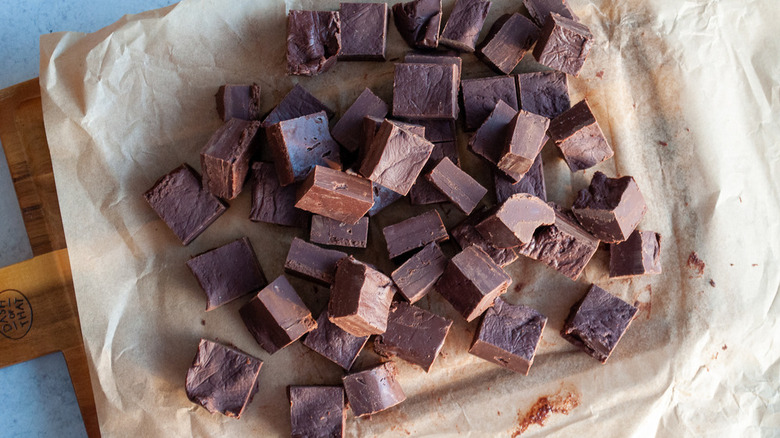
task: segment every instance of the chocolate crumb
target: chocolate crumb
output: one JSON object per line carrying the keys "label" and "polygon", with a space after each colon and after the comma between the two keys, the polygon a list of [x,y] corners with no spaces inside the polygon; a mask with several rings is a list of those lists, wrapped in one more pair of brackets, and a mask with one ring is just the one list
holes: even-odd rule
{"label": "chocolate crumb", "polygon": [[713,279],[710,279],[709,282],[710,286],[714,288],[715,286],[716,288],[716,284]]}
{"label": "chocolate crumb", "polygon": [[754,263],[750,266],[755,267],[759,266],[758,265],[757,263]]}
{"label": "chocolate crumb", "polygon": [[727,346],[725,343],[722,347],[722,350],[725,351],[726,351],[728,347]]}
{"label": "chocolate crumb", "polygon": [[658,141],[658,144],[664,147],[668,146],[668,143],[664,141]]}
{"label": "chocolate crumb", "polygon": [[542,427],[552,413],[561,413],[566,415],[579,405],[579,396],[573,393],[569,392],[564,396],[562,393],[555,396],[548,396],[540,397],[537,401],[525,414],[518,412],[518,427],[510,437],[516,438],[527,430],[531,425],[536,424]]}
{"label": "chocolate crumb", "polygon": [[204,326],[206,325],[206,321],[202,319],[201,320],[201,325]]}
{"label": "chocolate crumb", "polygon": [[596,73],[596,77],[600,79],[603,79],[604,73],[604,71],[603,70]]}
{"label": "chocolate crumb", "polygon": [[699,278],[703,276],[705,266],[706,266],[704,261],[700,259],[695,251],[692,251],[687,261],[687,264],[690,269],[694,271],[695,277]]}

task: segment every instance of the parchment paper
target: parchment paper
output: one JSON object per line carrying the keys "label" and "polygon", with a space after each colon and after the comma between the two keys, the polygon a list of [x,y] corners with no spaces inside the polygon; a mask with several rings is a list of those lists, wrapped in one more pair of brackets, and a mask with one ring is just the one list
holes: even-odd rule
{"label": "parchment paper", "polygon": [[[529,377],[510,372],[465,353],[478,322],[467,324],[434,292],[419,304],[456,321],[430,374],[397,360],[407,400],[398,407],[365,419],[348,418],[348,436],[507,436],[516,430],[518,418],[542,396],[573,393],[581,403],[568,416],[554,414],[544,427],[532,426],[523,436],[546,434],[565,436],[778,436],[780,425],[780,352],[776,340],[779,332],[780,176],[780,45],[776,36],[780,5],[775,1],[571,0],[570,4],[595,35],[595,45],[579,79],[569,78],[573,103],[587,96],[616,156],[591,171],[572,174],[552,146],[544,148],[545,171],[550,199],[569,206],[577,190],[586,186],[594,170],[636,177],[650,209],[639,227],[663,234],[663,275],[612,281],[607,276],[608,251],[602,248],[576,283],[536,262],[523,259],[507,268],[515,281],[505,299],[535,307],[550,318]],[[249,190],[232,203],[230,210],[190,246],[183,248],[140,196],[159,177],[185,161],[199,169],[198,152],[219,125],[213,95],[222,83],[260,83],[264,109],[270,109],[298,82],[341,114],[366,86],[391,102],[392,63],[338,63],[333,70],[314,79],[284,76],[285,13],[287,9],[338,9],[337,1],[190,1],[126,18],[93,34],[61,33],[41,36],[41,85],[45,118],[102,432],[106,436],[269,436],[290,434],[286,385],[339,383],[341,369],[297,343],[270,357],[251,338],[236,312],[245,299],[206,314],[204,295],[183,263],[191,256],[247,234],[269,279],[281,275],[290,239],[308,231],[249,222]],[[201,336],[231,342],[266,361],[259,378],[260,390],[241,421],[210,414],[186,399],[183,381]],[[639,302],[642,310],[605,366],[566,343],[558,334],[569,308],[594,282],[626,300]],[[422,210],[401,202],[372,219],[370,244],[378,249],[355,253],[389,272],[380,229]],[[328,291],[294,278],[293,284],[316,315],[327,304]],[[459,147],[465,168],[491,188],[486,166],[465,150],[466,136],[461,134]],[[520,9],[518,1],[494,1],[482,36],[497,17]],[[473,55],[464,55],[464,78],[492,75]],[[407,49],[391,22],[387,55],[397,61]],[[449,204],[438,207],[449,228],[464,217]],[[514,72],[543,70],[529,55]],[[704,263],[701,271],[687,263],[694,250]],[[366,352],[357,366],[377,360]],[[445,16],[454,2],[444,1]]]}

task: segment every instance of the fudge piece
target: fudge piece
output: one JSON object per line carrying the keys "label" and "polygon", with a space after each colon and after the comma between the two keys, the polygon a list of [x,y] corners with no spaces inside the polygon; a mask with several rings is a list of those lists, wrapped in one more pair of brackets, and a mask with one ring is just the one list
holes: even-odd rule
{"label": "fudge piece", "polygon": [[530,169],[545,144],[549,138],[546,133],[550,119],[521,110],[519,110],[508,126],[507,135],[502,154],[497,164],[498,168],[515,181],[519,182]]}
{"label": "fudge piece", "polygon": [[244,237],[230,243],[203,253],[191,258],[186,264],[196,278],[207,297],[207,306],[206,311],[212,310],[251,292],[257,291],[265,287],[268,283],[248,238]]}
{"label": "fudge piece", "polygon": [[[426,52],[418,51],[413,51],[411,52],[407,52],[404,57],[404,63],[442,64],[450,64],[454,65],[457,71],[457,82],[460,83],[462,67],[462,60],[456,51],[430,51]],[[428,139],[432,142],[437,140]]]}
{"label": "fudge piece", "polygon": [[454,239],[463,250],[473,245],[480,248],[483,251],[499,266],[504,267],[510,264],[520,257],[514,248],[497,248],[480,234],[476,229],[475,226],[490,214],[492,210],[488,210],[483,207],[480,211],[475,212],[454,228],[451,233]]}
{"label": "fudge piece", "polygon": [[482,124],[474,135],[469,139],[468,146],[469,150],[475,154],[480,156],[492,164],[497,165],[502,156],[505,146],[504,147],[511,122],[519,112],[503,101],[499,100],[487,119]]}
{"label": "fudge piece", "polygon": [[304,340],[303,344],[331,361],[342,367],[344,370],[349,371],[357,358],[360,352],[368,340],[368,336],[357,337],[345,331],[329,320],[328,312],[325,309],[317,319],[317,328],[308,334]]}
{"label": "fudge piece", "polygon": [[331,131],[332,137],[349,151],[356,152],[360,146],[361,140],[363,117],[370,116],[382,119],[387,115],[389,108],[387,104],[381,99],[371,92],[370,88],[366,88],[356,100],[337,122]]}
{"label": "fudge piece", "polygon": [[533,53],[539,63],[551,68],[578,77],[591,48],[593,38],[587,26],[579,22],[564,17],[553,12],[543,26]]}
{"label": "fudge piece", "polygon": [[555,221],[555,212],[546,202],[532,195],[522,193],[511,196],[491,214],[479,223],[475,227],[480,234],[497,248],[512,248],[531,241],[537,228],[543,225],[552,225]]}
{"label": "fudge piece", "polygon": [[488,254],[476,246],[469,246],[451,259],[448,264],[443,275],[436,284],[436,290],[469,322],[481,315],[485,310],[492,306],[495,299],[507,291],[508,286],[512,283],[512,278],[499,266],[492,259]]}
{"label": "fudge piece", "polygon": [[395,64],[393,90],[393,116],[419,119],[458,119],[458,78],[459,70],[451,64],[415,64]]}
{"label": "fudge piece", "polygon": [[287,31],[287,74],[294,75],[314,76],[328,70],[334,65],[341,50],[341,22],[339,13],[334,11],[312,11],[290,10],[288,14]]}
{"label": "fudge piece", "polygon": [[231,200],[238,196],[242,189],[249,169],[249,162],[253,152],[256,134],[260,126],[260,122],[237,119],[230,119],[215,132],[200,153],[200,158],[203,175],[203,184],[211,193],[220,198]]}
{"label": "fudge piece", "polygon": [[257,378],[263,362],[239,350],[201,338],[197,353],[187,373],[186,380],[186,395],[193,402],[201,405],[211,413],[218,412],[229,417],[239,418],[258,390]]}
{"label": "fudge piece", "polygon": [[377,336],[374,342],[374,348],[377,353],[386,357],[396,356],[406,361],[419,366],[424,370],[428,372],[442,348],[449,330],[453,323],[452,321],[405,302],[394,302],[391,307],[386,331],[382,334]]}
{"label": "fudge piece", "polygon": [[545,72],[524,73],[516,75],[517,85],[519,92],[521,109],[525,111],[543,116],[552,119],[556,117],[571,107],[566,74],[559,72],[549,71]]}
{"label": "fudge piece", "polygon": [[320,101],[301,86],[296,84],[292,89],[272,111],[265,118],[262,123],[262,127],[266,128],[281,121],[288,120],[311,114],[317,113],[324,110],[330,119],[335,115],[334,111]]}
{"label": "fudge piece", "polygon": [[263,349],[272,354],[290,344],[317,327],[317,325],[310,312],[285,276],[281,275],[239,309],[239,313],[248,330]]}
{"label": "fudge piece", "polygon": [[432,143],[420,136],[399,127],[393,122],[385,120],[374,137],[360,168],[360,173],[372,181],[405,196],[408,193],[429,158],[434,147]]}
{"label": "fudge piece", "polygon": [[513,371],[527,375],[534,358],[542,333],[548,318],[532,308],[522,305],[510,305],[500,298],[497,298],[493,307],[487,310],[481,322],[468,353]]}
{"label": "fudge piece", "polygon": [[391,274],[391,277],[402,295],[410,302],[413,303],[419,300],[429,292],[445,270],[448,260],[441,250],[437,242],[431,242],[413,256]]}
{"label": "fudge piece", "polygon": [[472,79],[465,79],[461,81],[461,87],[465,117],[465,131],[472,131],[481,126],[485,120],[495,108],[497,103],[502,100],[516,112],[519,108],[515,80],[509,76],[495,76],[491,77]]}
{"label": "fudge piece", "polygon": [[342,380],[350,407],[356,417],[374,414],[392,407],[404,401],[406,397],[397,379],[397,370],[394,362],[387,362],[367,370],[346,375]]}
{"label": "fudge piece", "polygon": [[341,22],[341,50],[338,56],[339,61],[385,61],[388,15],[388,8],[386,3],[340,3],[339,13]]}
{"label": "fudge piece", "polygon": [[394,22],[400,34],[407,44],[412,48],[437,48],[439,40],[439,32],[442,15],[442,9],[441,0],[414,0],[406,3],[398,3],[392,6]]}
{"label": "fudge piece", "polygon": [[308,223],[309,213],[299,209],[295,208],[297,185],[293,184],[284,187],[280,185],[274,165],[270,163],[257,162],[252,165],[252,201],[249,219],[256,222],[263,222],[286,226],[303,227]]}
{"label": "fudge piece", "polygon": [[455,5],[449,17],[439,40],[440,44],[462,52],[473,52],[478,38],[490,8],[491,2],[483,0],[456,0]]}
{"label": "fudge piece", "polygon": [[292,241],[284,266],[285,272],[325,286],[329,286],[333,283],[335,276],[337,262],[343,258],[347,257],[346,253],[335,250],[325,249],[296,237]]}
{"label": "fudge piece", "polygon": [[320,112],[288,120],[282,121],[267,128],[268,143],[273,155],[276,168],[280,183],[283,186],[305,179],[315,165],[321,165],[340,169],[341,165],[338,145],[331,137],[328,126],[328,118],[324,110]]}
{"label": "fudge piece", "polygon": [[642,275],[651,274],[660,274],[662,271],[660,259],[661,237],[659,234],[652,231],[643,231],[635,230],[626,241],[610,245],[610,269],[609,274],[610,278]]}
{"label": "fudge piece", "polygon": [[543,166],[541,154],[539,154],[529,170],[521,179],[519,182],[515,183],[500,172],[495,169],[493,172],[496,198],[496,202],[500,204],[513,195],[517,193],[528,193],[538,197],[547,202],[545,179],[544,178]]}
{"label": "fudge piece", "polygon": [[550,122],[548,133],[562,153],[567,164],[572,172],[589,168],[612,157],[614,153],[607,142],[601,129],[590,109],[585,99],[558,116]]}
{"label": "fudge piece", "polygon": [[440,161],[445,157],[449,158],[456,166],[459,166],[459,157],[457,149],[457,144],[453,141],[448,142],[434,143],[434,147],[430,157],[424,167],[421,173],[417,178],[409,193],[410,201],[412,205],[426,205],[443,202],[447,202],[448,198],[426,179],[425,175],[431,172]]}
{"label": "fudge piece", "polygon": [[360,262],[350,256],[340,260],[337,264],[335,279],[331,289],[331,295],[328,307],[329,320],[349,333],[359,337],[382,333],[386,330],[388,314],[393,296],[396,291],[391,279],[379,271],[364,263]]}
{"label": "fudge piece", "polygon": [[555,224],[548,226],[540,227],[536,232],[531,241],[515,248],[518,253],[541,262],[574,280],[578,278],[598,248],[599,240],[583,229],[569,213],[555,208]]}
{"label": "fudge piece", "polygon": [[261,116],[260,101],[260,96],[261,88],[257,83],[250,85],[245,85],[227,84],[220,86],[215,96],[218,115],[222,121],[227,121],[234,118],[245,120],[260,120]]}
{"label": "fudge piece", "polygon": [[441,242],[447,240],[449,236],[439,214],[436,210],[430,210],[422,214],[407,219],[398,223],[384,227],[382,231],[386,241],[389,255],[389,258],[393,259],[415,249],[420,248],[432,242]]}
{"label": "fudge piece", "polygon": [[311,222],[310,237],[310,242],[327,245],[350,247],[366,248],[368,235],[369,221],[369,217],[362,217],[356,224],[352,225],[347,224],[319,215],[314,215]]}
{"label": "fudge piece", "polygon": [[633,319],[638,309],[603,289],[593,284],[585,296],[573,306],[561,332],[562,337],[602,363],[606,362]]}
{"label": "fudge piece", "polygon": [[372,184],[369,180],[322,166],[315,166],[298,191],[298,199],[295,206],[301,209],[349,224],[355,224],[366,214],[373,205],[373,195]]}
{"label": "fudge piece", "polygon": [[517,12],[513,14],[505,14],[494,23],[489,33],[477,48],[477,56],[499,74],[510,74],[539,37],[540,29],[527,18]]}
{"label": "fudge piece", "polygon": [[429,181],[463,212],[468,216],[488,191],[469,175],[456,166],[449,158],[444,157],[426,177]]}
{"label": "fudge piece", "polygon": [[536,24],[541,27],[545,25],[551,13],[555,13],[567,18],[574,20],[578,20],[566,3],[566,0],[523,0],[523,3],[527,9],[530,15]]}
{"label": "fudge piece", "polygon": [[188,245],[219,217],[226,211],[227,206],[203,187],[200,175],[186,163],[157,180],[151,189],[144,193],[144,198],[150,206],[165,223],[184,245]]}
{"label": "fudge piece", "polygon": [[369,148],[382,125],[386,120],[392,123],[397,127],[405,130],[421,137],[425,137],[426,132],[423,126],[416,124],[406,123],[395,120],[390,120],[378,117],[368,116],[363,118],[362,127],[362,138],[359,153],[359,162],[362,162],[368,154]]}
{"label": "fudge piece", "polygon": [[404,196],[373,182],[373,193],[374,203],[368,213],[369,216],[372,217],[388,206],[392,204]]}
{"label": "fudge piece", "polygon": [[647,210],[644,199],[633,177],[610,178],[601,172],[595,172],[588,188],[580,191],[572,207],[572,212],[583,227],[600,240],[606,243],[615,243],[625,241],[640,222]]}
{"label": "fudge piece", "polygon": [[343,388],[339,386],[289,386],[291,428],[291,437],[296,438],[321,437],[342,437],[345,429],[346,411]]}

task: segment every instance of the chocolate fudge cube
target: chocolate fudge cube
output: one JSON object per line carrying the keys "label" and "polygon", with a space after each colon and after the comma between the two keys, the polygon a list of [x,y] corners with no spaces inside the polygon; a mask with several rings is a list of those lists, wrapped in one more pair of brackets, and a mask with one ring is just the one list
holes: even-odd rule
{"label": "chocolate fudge cube", "polygon": [[544,180],[543,164],[541,154],[539,154],[529,170],[516,184],[501,172],[497,170],[493,171],[496,201],[499,205],[511,196],[518,193],[527,193],[536,196],[547,202],[545,178]]}
{"label": "chocolate fudge cube", "polygon": [[561,332],[562,337],[600,362],[605,363],[632,321],[638,309],[594,284],[583,298],[573,306]]}
{"label": "chocolate fudge cube", "polygon": [[589,187],[580,191],[572,207],[573,213],[582,226],[597,238],[607,243],[614,243],[621,242],[627,239],[640,222],[647,210],[644,199],[633,177],[610,178],[600,172],[595,172]]}
{"label": "chocolate fudge cube", "polygon": [[346,417],[346,412],[343,387],[339,386],[289,386],[291,426],[291,434],[292,438],[327,437],[342,437],[344,433]]}
{"label": "chocolate fudge cube", "polygon": [[465,79],[461,81],[461,87],[465,117],[465,131],[472,131],[480,127],[494,109],[499,101],[503,101],[515,111],[519,109],[516,86],[515,80],[511,77],[507,76],[490,77],[473,79]]}
{"label": "chocolate fudge cube", "polygon": [[266,128],[281,121],[293,119],[303,116],[320,112],[325,111],[327,116],[331,118],[335,115],[334,111],[328,107],[301,86],[296,84],[292,89],[268,115],[263,121],[262,127]]}
{"label": "chocolate fudge cube", "polygon": [[503,100],[499,100],[496,104],[489,116],[470,139],[468,145],[470,151],[491,163],[497,165],[501,159],[504,152],[507,135],[510,130],[510,126],[518,111],[507,104]]}
{"label": "chocolate fudge cube", "polygon": [[360,337],[383,333],[386,329],[389,310],[393,295],[396,291],[391,279],[382,273],[364,263],[358,261],[351,257],[341,259],[337,264],[335,280],[331,288],[331,295],[328,307],[329,320],[352,335]]}
{"label": "chocolate fudge cube", "polygon": [[548,318],[532,308],[522,305],[510,305],[500,298],[497,298],[493,307],[486,311],[470,348],[469,353],[513,371],[527,375],[534,359],[537,348]]}
{"label": "chocolate fudge cube", "polygon": [[406,397],[397,379],[397,370],[395,364],[391,362],[387,362],[367,370],[346,375],[342,380],[350,407],[356,417],[360,417],[377,413],[395,406],[404,401]]}
{"label": "chocolate fudge cube", "polygon": [[402,122],[395,120],[390,120],[382,118],[370,116],[363,117],[362,128],[362,138],[359,153],[359,162],[362,163],[368,154],[371,143],[372,144],[382,125],[386,121],[392,123],[398,128],[403,129],[413,134],[424,137],[426,132],[424,127],[420,125]]}
{"label": "chocolate fudge cube", "polygon": [[398,223],[384,227],[382,231],[386,241],[389,255],[389,258],[393,259],[416,249],[424,246],[432,242],[441,242],[447,240],[449,236],[439,214],[436,210],[430,210],[422,214],[407,219]]}
{"label": "chocolate fudge cube", "polygon": [[507,136],[502,154],[497,164],[498,168],[515,181],[520,181],[529,170],[549,138],[546,133],[549,123],[547,118],[520,110],[512,120],[507,128]]}
{"label": "chocolate fudge cube", "polygon": [[385,61],[388,15],[388,8],[386,3],[340,3],[339,13],[341,22],[341,50],[338,56],[339,61]]}
{"label": "chocolate fudge cube", "polygon": [[372,188],[373,192],[374,203],[368,213],[368,217],[372,217],[404,196],[373,182]]}
{"label": "chocolate fudge cube", "polygon": [[610,278],[633,276],[651,274],[660,274],[662,271],[660,259],[661,240],[661,236],[657,233],[650,231],[642,231],[636,230],[623,242],[616,243],[610,245]]}
{"label": "chocolate fudge cube", "polygon": [[328,70],[334,65],[341,50],[341,22],[339,13],[334,11],[312,11],[290,10],[288,14],[287,31],[287,74],[294,75],[314,76]]}
{"label": "chocolate fudge cube", "polygon": [[506,14],[498,19],[493,25],[489,33],[477,48],[477,56],[493,69],[500,74],[510,74],[539,37],[540,29],[527,18],[517,12],[513,14]]}
{"label": "chocolate fudge cube", "polygon": [[239,310],[240,316],[249,331],[263,349],[272,354],[290,344],[317,327],[317,325],[310,312],[287,279],[283,274],[262,290]]}
{"label": "chocolate fudge cube", "polygon": [[593,37],[587,26],[579,22],[564,17],[556,13],[552,13],[542,28],[540,37],[534,49],[534,55],[538,62],[548,67],[578,77],[591,48]]}
{"label": "chocolate fudge cube", "polygon": [[357,358],[360,352],[368,340],[368,336],[357,337],[345,331],[329,320],[327,311],[325,309],[317,319],[317,328],[308,334],[304,340],[303,344],[321,355],[331,361],[342,367],[344,370],[349,371]]}
{"label": "chocolate fudge cube", "polygon": [[497,248],[512,248],[531,241],[537,228],[543,225],[552,225],[555,220],[555,211],[546,202],[532,195],[521,193],[512,196],[497,208],[493,213],[476,225],[477,231]]}
{"label": "chocolate fudge cube", "polygon": [[354,225],[347,224],[319,215],[314,215],[311,222],[310,237],[310,241],[319,244],[349,247],[366,248],[368,235],[369,221],[369,217],[363,217]]}
{"label": "chocolate fudge cube", "polygon": [[429,64],[395,64],[393,90],[393,116],[420,119],[456,119],[458,115],[457,91],[458,85],[458,72],[453,65]]}
{"label": "chocolate fudge cube", "polygon": [[540,115],[547,118],[552,119],[556,117],[571,107],[566,74],[559,72],[550,71],[548,72],[539,72],[518,74],[516,77],[520,98],[521,109],[528,112]]}
{"label": "chocolate fudge cube", "polygon": [[436,284],[436,290],[469,322],[481,315],[485,310],[492,306],[495,299],[507,291],[508,286],[512,283],[512,278],[499,266],[494,262],[490,256],[481,249],[475,246],[469,246],[450,260],[443,275]]}
{"label": "chocolate fudge cube", "polygon": [[436,242],[431,242],[413,256],[392,273],[391,277],[401,293],[409,302],[413,303],[419,300],[429,292],[443,273],[446,267],[448,259],[443,253]]}
{"label": "chocolate fudge cube", "polygon": [[459,157],[457,149],[457,145],[453,140],[448,142],[434,143],[434,147],[430,157],[424,167],[421,173],[417,178],[409,193],[410,201],[412,205],[425,205],[443,202],[447,202],[449,199],[424,177],[431,172],[441,160],[445,157],[449,158],[455,165],[459,167]]}
{"label": "chocolate fudge cube", "polygon": [[419,366],[424,370],[428,372],[442,348],[449,330],[452,325],[452,321],[405,302],[394,302],[390,309],[387,330],[375,339],[374,348],[377,353],[386,357],[396,356],[406,361]]}
{"label": "chocolate fudge cube", "polygon": [[493,211],[483,208],[468,217],[454,228],[451,233],[455,241],[457,242],[461,249],[465,249],[472,245],[478,247],[487,254],[498,266],[505,267],[520,258],[514,248],[497,248],[480,234],[474,227]]}
{"label": "chocolate fudge cube", "polygon": [[260,126],[260,122],[231,119],[216,131],[200,153],[201,165],[203,173],[203,185],[213,194],[217,197],[230,200],[238,196],[242,189],[249,169],[249,162],[253,152],[256,134]]}
{"label": "chocolate fudge cube", "polygon": [[249,220],[287,226],[302,227],[307,225],[310,214],[302,210],[295,208],[297,185],[293,184],[286,186],[281,186],[273,164],[257,162],[252,165],[252,202]]}
{"label": "chocolate fudge cube", "polygon": [[226,211],[227,206],[203,187],[200,175],[187,164],[183,164],[158,180],[151,189],[144,193],[144,197],[149,205],[181,241],[183,245],[188,245],[219,217]]}
{"label": "chocolate fudge cube", "polygon": [[589,168],[612,157],[614,153],[607,142],[601,129],[591,111],[585,99],[551,121],[548,132],[550,136],[561,151],[568,166],[573,172]]}
{"label": "chocolate fudge cube", "polygon": [[369,210],[374,205],[372,182],[364,178],[321,166],[315,166],[298,191],[298,200],[295,205],[298,208],[342,222],[349,224],[356,224]]}
{"label": "chocolate fudge cube", "polygon": [[523,0],[523,3],[526,7],[530,15],[536,24],[541,27],[545,25],[551,13],[555,13],[567,18],[574,20],[578,20],[566,3],[566,0]]}
{"label": "chocolate fudge cube", "polygon": [[191,258],[186,264],[196,278],[207,297],[207,311],[212,310],[251,292],[257,291],[268,284],[251,244],[248,238],[244,237],[230,243],[203,253]]}
{"label": "chocolate fudge cube", "polygon": [[358,150],[361,142],[362,126],[364,117],[369,116],[383,118],[387,115],[389,108],[387,104],[373,93],[367,87],[356,100],[337,122],[331,131],[332,137],[349,151],[354,152]]}
{"label": "chocolate fudge cube", "polygon": [[394,22],[400,34],[407,44],[412,48],[437,48],[439,40],[439,33],[442,16],[442,9],[441,0],[414,0],[406,3],[397,3],[392,6]]}
{"label": "chocolate fudge cube", "polygon": [[325,286],[329,286],[333,283],[335,276],[337,262],[343,258],[347,257],[346,253],[337,250],[325,249],[296,237],[292,241],[284,266],[285,272]]}
{"label": "chocolate fudge cube", "polygon": [[193,402],[201,405],[211,413],[218,412],[229,417],[239,419],[258,390],[257,378],[263,362],[239,350],[201,338],[197,353],[189,370],[186,377],[186,395]]}
{"label": "chocolate fudge cube", "polygon": [[488,191],[469,175],[456,166],[456,165],[445,156],[426,177],[427,179],[457,207],[468,216]]}
{"label": "chocolate fudge cube", "polygon": [[[462,60],[456,51],[413,51],[405,54],[404,59],[404,63],[440,64],[451,64],[456,68],[457,78],[457,83],[460,83],[462,68]],[[438,140],[429,139],[429,140],[435,142]]]}
{"label": "chocolate fudge cube", "polygon": [[473,52],[478,38],[490,8],[491,2],[483,0],[456,0],[455,5],[449,17],[439,40],[440,44],[462,52]]}
{"label": "chocolate fudge cube", "polygon": [[258,84],[246,85],[226,84],[221,86],[215,96],[218,115],[224,122],[234,118],[245,120],[260,120],[261,116],[260,98],[261,92],[261,88]]}

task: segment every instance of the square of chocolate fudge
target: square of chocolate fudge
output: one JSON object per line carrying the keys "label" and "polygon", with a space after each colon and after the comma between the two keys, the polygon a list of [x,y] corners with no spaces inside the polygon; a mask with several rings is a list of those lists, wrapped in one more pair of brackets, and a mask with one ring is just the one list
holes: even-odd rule
{"label": "square of chocolate fudge", "polygon": [[502,203],[511,196],[518,193],[527,193],[538,197],[543,200],[547,201],[546,188],[541,154],[539,154],[529,170],[517,184],[507,177],[501,172],[496,169],[493,171],[496,200],[498,204]]}
{"label": "square of chocolate fudge", "polygon": [[322,166],[315,166],[298,190],[296,207],[313,213],[328,217],[335,220],[349,224],[355,224],[370,210],[374,202],[372,181],[364,178]]}
{"label": "square of chocolate fudge", "polygon": [[499,101],[503,101],[515,111],[519,109],[515,79],[507,75],[490,77],[471,79],[465,79],[461,81],[461,87],[465,117],[465,130],[472,131],[480,127],[485,120],[491,113],[494,109]]}
{"label": "square of chocolate fudge", "polygon": [[503,155],[508,131],[510,130],[510,124],[517,114],[517,110],[513,108],[502,100],[499,100],[495,105],[489,115],[469,140],[468,147],[470,151],[491,163],[497,165]]}
{"label": "square of chocolate fudge", "polygon": [[343,388],[339,386],[289,386],[291,428],[291,436],[295,438],[322,437],[342,437],[345,429],[346,411]]}
{"label": "square of chocolate fudge", "polygon": [[505,14],[494,23],[489,33],[477,48],[477,56],[493,69],[500,74],[510,74],[539,37],[540,29],[526,17],[518,13]]}
{"label": "square of chocolate fudge", "polygon": [[395,64],[393,90],[393,108],[392,112],[395,117],[402,117],[418,119],[457,119],[458,113],[458,72],[453,65],[441,64]]}
{"label": "square of chocolate fudge", "polygon": [[485,0],[456,0],[455,5],[450,14],[440,37],[439,43],[452,49],[464,52],[473,52],[478,38],[490,8],[492,2]]}
{"label": "square of chocolate fudge", "polygon": [[543,116],[552,119],[556,117],[571,107],[566,74],[561,72],[548,71],[544,72],[524,73],[516,75],[517,85],[519,92],[521,109],[525,111]]}
{"label": "square of chocolate fudge", "polygon": [[374,349],[378,354],[388,357],[396,356],[406,361],[419,366],[425,371],[429,371],[442,348],[449,330],[452,325],[452,321],[405,302],[398,301],[392,304],[389,315],[387,329],[384,333],[377,336],[374,342]]}
{"label": "square of chocolate fudge", "polygon": [[662,270],[660,258],[661,242],[661,237],[658,233],[651,231],[644,231],[634,230],[632,234],[623,242],[616,243],[610,245],[610,255],[609,274],[610,278],[642,275],[651,274],[660,274]]}
{"label": "square of chocolate fudge", "polygon": [[448,234],[439,214],[436,210],[429,210],[429,211],[394,224],[384,227],[382,231],[386,241],[389,257],[393,259],[416,249],[424,246],[431,242],[442,242],[449,238]]}
{"label": "square of chocolate fudge", "polygon": [[284,120],[288,120],[311,114],[317,113],[324,110],[329,119],[335,115],[334,111],[319,100],[300,85],[296,84],[291,90],[267,116],[262,123],[262,127],[265,128]]}
{"label": "square of chocolate fudge", "polygon": [[288,14],[287,29],[287,74],[294,75],[314,76],[328,70],[334,65],[341,50],[341,22],[339,12],[333,11],[314,11],[290,10]]}
{"label": "square of chocolate fudge", "polygon": [[425,178],[452,202],[455,206],[466,214],[470,214],[488,191],[468,174],[459,168],[446,157],[444,157]]}
{"label": "square of chocolate fudge", "polygon": [[339,260],[328,306],[328,312],[330,321],[349,333],[359,337],[383,333],[386,329],[390,305],[396,290],[391,279],[376,269],[349,256]]}
{"label": "square of chocolate fudge", "polygon": [[295,227],[303,227],[307,225],[310,214],[305,211],[295,208],[297,185],[293,184],[286,186],[281,186],[273,163],[254,162],[252,166],[252,200],[249,220],[256,222],[262,222]]}
{"label": "square of chocolate fudge", "polygon": [[254,147],[256,143],[255,137],[260,126],[260,121],[249,121],[238,119],[230,119],[214,133],[200,154],[201,164],[203,175],[203,184],[211,193],[220,198],[230,200],[235,198],[241,192],[249,170],[249,162],[254,152]]}
{"label": "square of chocolate fudge", "polygon": [[344,113],[334,126],[331,132],[332,137],[349,151],[354,152],[359,149],[362,138],[362,125],[364,117],[370,116],[372,117],[383,118],[387,115],[389,108],[387,104],[373,93],[369,88],[365,88],[355,101]]}
{"label": "square of chocolate fudge", "polygon": [[407,300],[413,303],[419,300],[429,292],[443,273],[446,267],[448,260],[436,242],[431,242],[404,263],[390,275],[400,292]]}
{"label": "square of chocolate fudge", "polygon": [[349,247],[366,248],[368,235],[369,223],[369,218],[364,216],[356,224],[352,225],[341,222],[319,215],[314,215],[311,220],[310,237],[311,242],[320,244],[338,246]]}
{"label": "square of chocolate fudge", "polygon": [[442,16],[442,7],[441,0],[415,0],[405,3],[395,3],[392,8],[394,21],[397,29],[402,37],[411,48],[429,49],[438,47],[439,33]]}
{"label": "square of chocolate fudge", "polygon": [[523,3],[532,18],[537,25],[541,27],[545,25],[551,13],[555,13],[567,18],[574,20],[578,20],[566,3],[566,0],[523,0]]}
{"label": "square of chocolate fudge", "polygon": [[386,3],[340,3],[339,11],[341,22],[341,50],[338,55],[338,61],[384,61],[385,57],[388,19],[388,8]]}
{"label": "square of chocolate fudge", "polygon": [[325,249],[296,237],[292,241],[284,266],[285,272],[316,283],[325,286],[329,286],[334,282],[337,261],[348,256],[345,252],[329,249]]}
{"label": "square of chocolate fudge", "polygon": [[405,400],[406,396],[397,379],[397,368],[393,362],[387,362],[369,369],[346,375],[342,380],[350,407],[356,417],[374,414],[397,405]]}
{"label": "square of chocolate fudge", "polygon": [[261,92],[261,88],[257,83],[250,85],[226,84],[221,86],[215,96],[218,115],[224,122],[234,118],[245,120],[260,120],[261,116],[260,98]]}
{"label": "square of chocolate fudge", "polygon": [[345,331],[335,324],[330,321],[327,310],[324,310],[317,319],[317,328],[310,332],[303,341],[304,345],[331,361],[342,367],[344,370],[349,371],[357,358],[360,352],[368,340],[368,336],[357,337]]}
{"label": "square of chocolate fudge", "polygon": [[541,30],[541,34],[534,49],[534,56],[540,64],[576,77],[578,76],[590,51],[593,37],[586,25],[568,18],[552,12]]}
{"label": "square of chocolate fudge", "polygon": [[589,168],[612,157],[614,153],[590,109],[585,99],[558,116],[550,122],[548,133],[562,153],[567,164],[572,172]]}
{"label": "square of chocolate fudge", "polygon": [[621,242],[627,239],[640,222],[647,210],[647,206],[637,184],[633,177],[610,178],[601,172],[596,171],[588,188],[580,191],[572,207],[572,212],[582,226],[597,238],[606,243],[614,243]]}
{"label": "square of chocolate fudge", "polygon": [[503,173],[518,183],[530,169],[545,144],[549,138],[546,133],[549,125],[549,119],[539,115],[519,110],[507,127],[506,138],[497,166]]}

